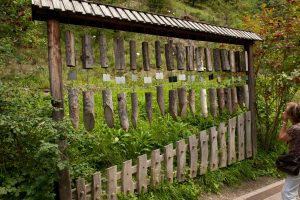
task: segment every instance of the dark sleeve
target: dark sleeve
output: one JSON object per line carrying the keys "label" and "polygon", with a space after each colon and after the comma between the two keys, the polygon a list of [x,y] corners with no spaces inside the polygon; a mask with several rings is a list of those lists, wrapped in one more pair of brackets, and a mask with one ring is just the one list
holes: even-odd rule
{"label": "dark sleeve", "polygon": [[287,134],[293,139],[296,137],[300,137],[300,127],[298,126],[293,125],[292,127],[291,125],[291,127],[287,129]]}

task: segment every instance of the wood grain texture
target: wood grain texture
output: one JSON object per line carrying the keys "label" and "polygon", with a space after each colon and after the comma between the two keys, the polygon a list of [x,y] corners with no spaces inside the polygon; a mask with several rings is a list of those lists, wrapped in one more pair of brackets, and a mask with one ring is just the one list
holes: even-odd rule
{"label": "wood grain texture", "polygon": [[240,60],[239,58],[240,64],[240,70],[241,72],[245,72],[246,70],[246,63],[245,52],[243,51],[239,53],[241,54],[239,54],[240,56]]}
{"label": "wood grain texture", "polygon": [[104,116],[106,123],[109,126],[107,127],[113,128],[114,126],[114,111],[113,106],[112,91],[110,90],[102,90],[103,108],[104,112]]}
{"label": "wood grain texture", "polygon": [[155,43],[155,54],[156,64],[156,68],[160,69],[162,64],[161,55],[161,46],[160,41],[156,40]]}
{"label": "wood grain texture", "polygon": [[227,127],[225,124],[226,123],[220,123],[218,127],[218,133],[219,151],[219,168],[226,167],[227,165],[227,143],[226,139]]}
{"label": "wood grain texture", "polygon": [[93,68],[94,62],[93,54],[92,43],[92,37],[89,35],[85,34],[82,38],[82,56],[83,68],[85,69],[89,69]]}
{"label": "wood grain texture", "polygon": [[177,91],[175,90],[169,90],[169,112],[171,116],[172,116],[174,120],[177,120]]}
{"label": "wood grain texture", "polygon": [[121,189],[123,193],[123,194],[127,195],[129,194],[133,194],[134,190],[133,187],[132,170],[132,160],[128,160],[128,161],[123,162],[122,172],[121,177],[122,175],[122,185]]}
{"label": "wood grain texture", "polygon": [[210,112],[211,114],[214,118],[217,117],[218,113],[217,111],[218,107],[217,102],[217,95],[216,88],[209,88],[209,96],[210,108]]}
{"label": "wood grain texture", "polygon": [[100,64],[102,68],[108,68],[108,49],[106,37],[104,34],[100,34],[99,37],[100,54]]}
{"label": "wood grain texture", "polygon": [[239,51],[235,51],[234,54],[236,68],[236,72],[241,72],[242,70],[241,71],[240,58],[240,52]]}
{"label": "wood grain texture", "polygon": [[189,89],[188,94],[188,101],[190,110],[194,118],[196,113],[196,108],[195,101],[196,101],[195,97],[196,93],[195,95],[195,90],[193,89]]}
{"label": "wood grain texture", "polygon": [[176,147],[177,165],[177,181],[180,182],[184,181],[185,179],[185,174],[186,156],[186,145],[184,140],[181,140],[176,142]]}
{"label": "wood grain texture", "polygon": [[178,92],[179,106],[179,116],[182,116],[180,117],[185,118],[187,114],[187,95],[186,88],[178,88],[177,94]]}
{"label": "wood grain texture", "polygon": [[79,127],[79,105],[78,90],[74,88],[71,88],[69,89],[68,90],[69,109],[69,115],[72,125],[75,129],[78,129]]}
{"label": "wood grain texture", "polygon": [[245,120],[244,113],[239,115],[238,116],[237,127],[238,143],[238,160],[240,161],[245,159],[245,125],[244,127]]}
{"label": "wood grain texture", "polygon": [[232,111],[235,112],[236,112],[238,108],[238,104],[237,91],[236,87],[232,87],[231,89],[231,93],[232,99],[231,97],[232,103]]}
{"label": "wood grain texture", "polygon": [[174,69],[174,65],[173,50],[173,43],[171,39],[166,45],[165,43],[165,57],[167,69],[169,71],[173,71]]}
{"label": "wood grain texture", "polygon": [[76,182],[77,198],[79,200],[86,200],[86,192],[85,183],[85,179],[83,178],[79,178]]}
{"label": "wood grain texture", "polygon": [[206,118],[208,116],[207,101],[207,94],[205,89],[201,89],[200,92],[200,96],[201,110],[202,116]]}
{"label": "wood grain texture", "polygon": [[165,158],[166,178],[168,183],[173,183],[174,173],[173,174],[173,169],[174,155],[173,144],[169,144],[164,147],[165,151],[164,156],[165,156],[164,160]]}
{"label": "wood grain texture", "polygon": [[152,115],[153,111],[152,102],[152,92],[146,92],[145,95],[145,100],[146,106],[145,104],[146,111],[146,115],[148,120],[151,125],[152,121]]}
{"label": "wood grain texture", "polygon": [[233,113],[232,106],[232,97],[231,88],[224,88],[225,104],[226,107],[229,112],[229,113]]}
{"label": "wood grain texture", "polygon": [[117,35],[114,39],[114,49],[115,65],[115,69],[118,70],[125,70],[125,60],[124,43],[124,39],[118,36]]}
{"label": "wood grain texture", "polygon": [[147,163],[147,155],[145,154],[138,157],[137,172],[137,179],[138,187],[137,189],[138,193],[143,193],[147,192],[147,168],[148,170]]}
{"label": "wood grain texture", "polygon": [[252,157],[252,141],[251,124],[251,111],[247,111],[249,112],[246,112],[245,117],[245,133],[246,137],[245,135],[246,143],[246,158],[248,158]]}
{"label": "wood grain texture", "polygon": [[229,71],[231,70],[229,61],[228,52],[226,49],[221,49],[221,58],[222,70],[225,71]]}
{"label": "wood grain texture", "polygon": [[176,45],[176,49],[177,65],[177,70],[184,70],[185,58],[184,48],[183,44],[179,43],[177,44]]}
{"label": "wood grain texture", "polygon": [[196,135],[190,135],[188,139],[189,143],[189,147],[190,157],[189,161],[190,161],[189,165],[190,171],[190,176],[193,178],[197,176],[198,170],[198,141],[196,137]]}
{"label": "wood grain texture", "polygon": [[160,155],[160,151],[158,148],[157,150],[153,150],[151,154],[151,184],[152,186],[156,186],[160,184],[161,182],[161,164]]}
{"label": "wood grain texture", "polygon": [[205,48],[205,52],[206,66],[206,70],[210,72],[213,70],[212,57],[211,49],[209,48]]}
{"label": "wood grain texture", "polygon": [[144,71],[149,71],[150,69],[150,62],[149,53],[148,46],[148,42],[142,42],[142,49],[143,63],[143,67]]}
{"label": "wood grain texture", "polygon": [[249,91],[248,84],[245,84],[244,87],[244,94],[245,98],[244,96],[245,101],[245,105],[248,110],[249,108]]}
{"label": "wood grain texture", "polygon": [[228,161],[228,165],[230,165],[236,162],[236,156],[235,139],[236,131],[237,119],[236,117],[229,119],[228,128]]}
{"label": "wood grain texture", "polygon": [[83,91],[83,113],[84,125],[86,130],[89,131],[93,130],[95,125],[95,121],[94,104],[94,92],[92,91]]}
{"label": "wood grain texture", "polygon": [[136,57],[136,41],[134,40],[130,40],[129,44],[130,50],[130,69],[133,70],[137,70]]}
{"label": "wood grain texture", "polygon": [[189,71],[194,71],[194,46],[186,46],[186,70]]}
{"label": "wood grain texture", "polygon": [[134,93],[131,93],[131,119],[133,127],[135,128],[137,127],[138,115],[139,110],[138,105],[138,96],[136,92],[132,92]]}
{"label": "wood grain texture", "polygon": [[200,175],[205,174],[207,171],[209,161],[208,160],[209,153],[208,146],[209,138],[206,130],[204,130],[200,132],[199,136],[201,152],[201,156],[200,171]]}
{"label": "wood grain texture", "polygon": [[70,31],[66,31],[65,34],[65,41],[66,57],[66,65],[69,67],[75,67],[76,65],[76,57],[75,42],[74,33]]}
{"label": "wood grain texture", "polygon": [[203,47],[197,47],[195,50],[195,56],[196,64],[196,68],[198,72],[202,72],[206,70],[205,69],[204,58],[205,58],[204,49]]}
{"label": "wood grain texture", "polygon": [[225,99],[224,93],[224,89],[222,88],[217,88],[217,93],[218,103],[219,113],[223,113],[224,111],[225,105],[225,101],[224,97]]}
{"label": "wood grain texture", "polygon": [[92,186],[91,196],[91,200],[100,200],[101,198],[102,191],[101,178],[101,173],[99,172],[95,172],[93,175],[92,180],[92,184],[91,188]]}
{"label": "wood grain texture", "polygon": [[238,102],[241,108],[245,107],[246,106],[245,101],[245,89],[244,91],[245,87],[243,86],[238,86],[236,87],[237,91],[237,94]]}
{"label": "wood grain texture", "polygon": [[117,166],[113,166],[107,169],[107,199],[110,200],[117,200]]}
{"label": "wood grain texture", "polygon": [[156,85],[156,93],[158,106],[162,115],[166,114],[165,113],[164,97],[164,89],[162,85],[158,85],[157,87]]}
{"label": "wood grain texture", "polygon": [[216,127],[212,127],[209,129],[210,141],[210,170],[213,171],[218,169],[219,162],[218,142],[218,133],[216,129]]}
{"label": "wood grain texture", "polygon": [[214,70],[217,71],[221,71],[221,62],[220,49],[215,48],[214,50],[213,48],[213,56]]}
{"label": "wood grain texture", "polygon": [[234,72],[232,73],[236,72],[236,67],[235,58],[235,54],[233,50],[230,50],[229,53],[229,59],[231,72]]}
{"label": "wood grain texture", "polygon": [[118,101],[118,110],[120,123],[122,128],[126,131],[128,131],[129,127],[128,114],[127,109],[126,94],[124,93],[120,93],[117,95]]}

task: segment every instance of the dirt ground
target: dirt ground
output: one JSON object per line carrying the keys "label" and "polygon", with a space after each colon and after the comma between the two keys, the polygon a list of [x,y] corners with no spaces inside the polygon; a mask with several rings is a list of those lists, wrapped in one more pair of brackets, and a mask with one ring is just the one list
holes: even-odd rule
{"label": "dirt ground", "polygon": [[280,180],[280,179],[275,178],[271,177],[260,177],[253,181],[246,181],[237,186],[231,187],[224,186],[221,191],[220,194],[204,194],[199,197],[198,200],[232,200],[238,197],[258,189],[273,183]]}

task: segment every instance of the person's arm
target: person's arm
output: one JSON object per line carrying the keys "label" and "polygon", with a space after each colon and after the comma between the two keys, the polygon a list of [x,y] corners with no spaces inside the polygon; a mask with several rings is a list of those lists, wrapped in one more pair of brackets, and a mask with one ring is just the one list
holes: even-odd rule
{"label": "person's arm", "polygon": [[287,133],[287,127],[288,117],[286,112],[283,112],[283,116],[282,117],[283,119],[282,126],[279,133],[279,140],[286,142],[290,141],[291,139],[291,138]]}

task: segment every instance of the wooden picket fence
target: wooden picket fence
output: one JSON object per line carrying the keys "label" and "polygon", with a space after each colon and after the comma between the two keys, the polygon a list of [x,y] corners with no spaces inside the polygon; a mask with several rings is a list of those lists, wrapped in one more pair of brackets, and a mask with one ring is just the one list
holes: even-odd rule
{"label": "wooden picket fence", "polygon": [[[213,171],[227,166],[250,157],[252,157],[251,118],[251,112],[249,111],[232,118],[226,123],[222,123],[217,126],[212,127],[207,130],[203,130],[197,135],[190,135],[187,140],[183,139],[176,142],[176,147],[174,150],[173,144],[165,145],[162,155],[160,149],[152,150],[151,157],[148,161],[147,155],[145,154],[138,157],[136,166],[132,164],[132,160],[124,161],[121,172],[117,170],[117,166],[113,166],[107,169],[106,177],[102,177],[100,171],[93,174],[91,183],[86,183],[85,178],[79,178],[76,182],[76,188],[72,189],[72,199],[81,200],[91,199],[94,200],[99,200],[103,199],[116,200],[118,193],[128,194],[137,193],[142,193],[147,192],[148,186],[157,186],[163,183],[172,183],[175,181],[180,182],[184,181],[189,177],[193,178],[199,175],[205,174],[208,170]],[[176,159],[176,166],[174,166],[174,159]]]}

